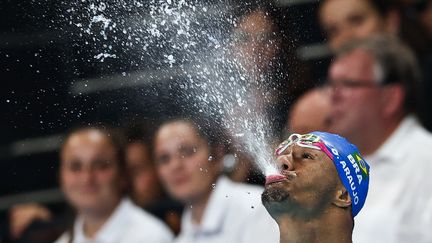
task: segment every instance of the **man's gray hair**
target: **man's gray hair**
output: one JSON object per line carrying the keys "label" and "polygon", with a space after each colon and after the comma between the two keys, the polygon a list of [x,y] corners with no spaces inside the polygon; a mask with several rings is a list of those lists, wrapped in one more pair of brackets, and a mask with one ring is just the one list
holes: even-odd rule
{"label": "man's gray hair", "polygon": [[396,38],[382,35],[378,35],[370,38],[352,41],[343,46],[336,54],[337,57],[341,57],[359,49],[363,50],[369,53],[373,56],[376,63],[375,74],[376,81],[381,85],[394,84],[400,84],[404,87],[406,94],[404,104],[407,112],[417,112],[421,101],[421,89],[422,83],[421,72],[416,58],[413,52]]}

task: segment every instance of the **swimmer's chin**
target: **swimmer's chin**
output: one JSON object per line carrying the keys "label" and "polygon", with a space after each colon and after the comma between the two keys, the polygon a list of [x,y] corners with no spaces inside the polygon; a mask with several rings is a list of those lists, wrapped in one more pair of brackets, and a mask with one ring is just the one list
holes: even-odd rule
{"label": "swimmer's chin", "polygon": [[263,204],[266,203],[277,202],[281,202],[286,201],[289,197],[289,193],[282,187],[276,185],[279,184],[283,184],[283,182],[280,182],[276,183],[270,184],[266,186],[264,192],[263,192],[261,197]]}
{"label": "swimmer's chin", "polygon": [[270,186],[267,186],[262,195],[261,198],[264,206],[272,217],[276,219],[278,216],[285,213],[287,209],[289,197],[290,197],[288,192],[284,191],[282,188]]}

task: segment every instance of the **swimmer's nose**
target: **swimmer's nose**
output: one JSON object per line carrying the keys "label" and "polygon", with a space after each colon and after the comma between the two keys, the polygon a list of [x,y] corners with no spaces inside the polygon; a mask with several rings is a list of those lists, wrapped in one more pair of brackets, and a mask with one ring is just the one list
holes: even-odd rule
{"label": "swimmer's nose", "polygon": [[282,173],[288,171],[292,171],[294,170],[294,166],[292,162],[292,156],[290,152],[289,154],[285,155],[279,156],[276,161],[277,164],[279,169]]}

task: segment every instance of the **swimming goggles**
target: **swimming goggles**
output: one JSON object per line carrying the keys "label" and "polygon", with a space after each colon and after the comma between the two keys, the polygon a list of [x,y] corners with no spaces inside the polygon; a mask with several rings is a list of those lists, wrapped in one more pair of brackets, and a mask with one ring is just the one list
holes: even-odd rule
{"label": "swimming goggles", "polygon": [[278,156],[282,154],[287,148],[295,144],[301,147],[309,148],[318,150],[326,152],[328,150],[327,149],[324,143],[320,137],[316,135],[311,133],[307,134],[298,134],[294,133],[290,135],[288,139],[281,143],[275,151],[275,154]]}

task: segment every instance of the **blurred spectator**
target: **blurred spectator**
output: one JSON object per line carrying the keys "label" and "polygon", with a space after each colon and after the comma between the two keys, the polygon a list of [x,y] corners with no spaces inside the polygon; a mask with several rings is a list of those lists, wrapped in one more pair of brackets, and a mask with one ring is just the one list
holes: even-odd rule
{"label": "blurred spectator", "polygon": [[[239,2],[235,7],[236,25],[233,35],[233,49],[239,61],[245,69],[248,77],[248,82],[252,83],[252,99],[248,102],[257,112],[261,112],[271,120],[271,130],[272,143],[279,144],[286,117],[286,112],[289,108],[291,102],[313,85],[304,64],[295,57],[296,42],[294,37],[290,36],[289,25],[284,11],[280,8],[275,6],[272,1],[264,1],[248,0]],[[263,184],[264,178],[261,173],[256,169],[252,157],[244,153],[235,151],[235,164],[228,174],[233,181]]]}
{"label": "blurred spectator", "polygon": [[425,28],[425,29],[429,35],[429,38],[432,39],[432,1],[430,0],[423,0],[419,5],[419,14],[418,19],[419,17],[419,21]]}
{"label": "blurred spectator", "polygon": [[62,203],[50,204],[48,209],[47,207],[34,203],[27,203],[15,205],[9,210],[9,215],[7,223],[8,224],[7,228],[8,232],[4,234],[8,236],[0,242],[5,243],[10,242],[17,243],[48,243],[52,242],[60,236],[68,226],[69,222],[69,214],[65,212],[65,205]]}
{"label": "blurred spectator", "polygon": [[330,113],[331,109],[330,98],[329,94],[325,88],[316,88],[309,91],[303,95],[292,105],[286,126],[286,130],[290,133],[294,133],[305,134],[314,131],[328,131],[330,123]]}
{"label": "blurred spectator", "polygon": [[53,216],[49,210],[37,204],[33,204],[24,204],[15,206],[11,209],[10,218],[15,220],[11,220],[10,231],[11,229],[11,236],[16,239],[20,238],[25,230],[29,225],[32,221],[31,219],[37,218],[41,221],[47,221],[51,220]]}
{"label": "blurred spectator", "polygon": [[127,131],[126,160],[128,171],[131,181],[131,197],[138,206],[145,207],[152,205],[161,200],[164,196],[163,190],[158,177],[151,155],[151,144],[149,140],[150,136],[144,131],[144,126],[134,125]]}
{"label": "blurred spectator", "polygon": [[154,147],[155,159],[160,177],[167,191],[176,199],[180,200],[185,206],[185,211],[182,217],[182,226],[180,234],[176,241],[184,243],[195,242],[215,243],[226,242],[279,242],[279,235],[277,225],[266,211],[261,203],[260,196],[263,188],[236,183],[221,175],[222,169],[222,159],[224,155],[224,143],[223,134],[216,125],[198,118],[179,118],[166,121],[160,127],[155,134]]}
{"label": "blurred spectator", "polygon": [[126,146],[126,161],[128,169],[128,175],[130,176],[132,185],[130,191],[131,197],[135,203],[146,210],[164,221],[173,231],[176,235],[180,230],[180,220],[182,209],[182,205],[174,201],[168,197],[163,189],[157,173],[152,155],[151,136],[150,132],[148,132],[150,127],[148,124],[140,124],[140,123],[129,127],[126,132],[127,145]]}
{"label": "blurred spectator", "polygon": [[390,0],[325,0],[321,2],[319,13],[319,21],[327,37],[330,46],[335,50],[347,42],[354,39],[369,37],[375,35],[387,35],[400,38],[405,43],[414,51],[419,61],[423,76],[425,76],[424,89],[417,95],[425,97],[424,102],[417,111],[419,117],[422,122],[428,129],[432,130],[432,114],[428,110],[432,102],[432,98],[429,94],[432,90],[431,70],[432,66],[432,38],[427,33],[427,25],[421,24],[423,19],[427,19],[428,14],[424,3],[425,1],[417,1],[417,11],[413,11],[414,7],[412,1]]}
{"label": "blurred spectator", "polygon": [[269,79],[277,65],[280,65],[278,58],[279,53],[281,50],[281,41],[282,41],[278,35],[278,30],[272,15],[268,12],[270,11],[269,7],[258,5],[246,11],[242,17],[234,31],[235,45],[236,51],[241,55],[239,59],[248,72],[250,72],[255,79],[261,79],[259,78]]}
{"label": "blurred spectator", "polygon": [[397,1],[389,0],[390,1],[382,0],[375,1],[373,0],[325,0],[320,2],[319,17],[320,23],[328,39],[329,44],[334,50],[340,47],[345,43],[353,39],[364,38],[372,35],[381,34],[397,35],[400,23],[400,18],[397,6]]}
{"label": "blurred spectator", "polygon": [[290,35],[290,23],[287,23],[286,12],[271,1],[264,1],[249,0],[245,1],[240,1],[236,7],[235,13],[237,22],[233,35],[235,41],[232,47],[239,57],[239,61],[243,63],[243,65],[248,73],[252,74],[252,81],[256,82],[258,91],[254,98],[260,100],[265,103],[264,110],[273,121],[275,140],[279,140],[278,136],[284,125],[286,119],[284,111],[288,109],[290,102],[296,99],[296,98],[314,85],[307,68],[304,63],[301,63],[295,55],[295,51],[297,46],[296,39]]}
{"label": "blurred spectator", "polygon": [[171,242],[172,235],[168,228],[160,221],[136,206],[124,196],[128,185],[128,179],[126,173],[126,165],[124,159],[124,148],[113,131],[105,128],[85,127],[71,132],[66,138],[60,152],[60,180],[61,188],[67,200],[76,211],[77,215],[73,227],[61,236],[56,242],[60,243],[65,242],[154,242]]}
{"label": "blurred spectator", "polygon": [[[164,221],[171,229],[174,233],[178,233],[180,229],[180,218],[182,207],[180,204],[168,198],[162,188],[152,159],[150,135],[144,128],[144,124],[137,124],[129,128],[126,132],[127,143],[125,152],[128,177],[131,183],[129,191],[131,198],[136,204]],[[54,214],[47,207],[33,203],[17,205],[10,209],[10,236],[14,242],[51,242],[59,236],[61,231],[65,229],[64,219],[65,213],[63,207]],[[53,229],[53,222],[62,222],[55,225],[59,227]],[[31,236],[36,234],[38,239]]]}
{"label": "blurred spectator", "polygon": [[417,0],[413,5],[414,11],[412,11],[414,16],[413,16],[423,28],[428,35],[423,39],[428,45],[428,50],[423,51],[422,59],[421,63],[425,82],[424,87],[424,91],[423,95],[425,98],[425,103],[423,107],[422,117],[427,128],[432,132],[432,114],[430,111],[430,107],[432,107],[432,97],[429,95],[432,90],[432,0]]}
{"label": "blurred spectator", "polygon": [[432,135],[420,125],[413,113],[418,103],[418,84],[420,80],[418,65],[412,52],[395,39],[387,38],[381,36],[351,43],[341,49],[329,70],[329,84],[332,89],[332,113],[331,130],[345,137],[357,145],[371,165],[371,179],[369,192],[364,211],[358,215],[354,232],[354,242],[431,242],[432,236],[430,229],[432,225],[432,218],[428,212],[432,212],[432,192],[421,189],[432,185],[429,174],[432,166],[430,159],[432,144]]}
{"label": "blurred spectator", "polygon": [[320,2],[319,17],[320,23],[328,39],[329,45],[334,49],[338,48],[348,41],[355,39],[363,38],[378,34],[383,35],[397,36],[414,50],[418,57],[422,59],[423,55],[430,50],[430,44],[427,40],[426,34],[417,21],[413,20],[403,9],[404,5],[398,0],[325,0]]}

